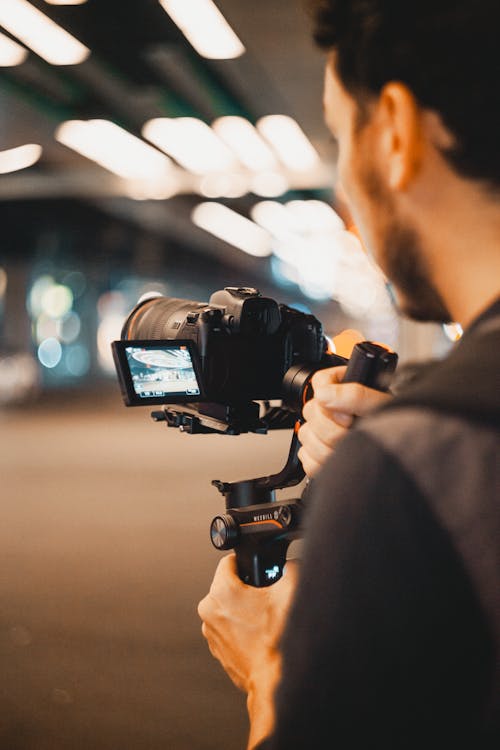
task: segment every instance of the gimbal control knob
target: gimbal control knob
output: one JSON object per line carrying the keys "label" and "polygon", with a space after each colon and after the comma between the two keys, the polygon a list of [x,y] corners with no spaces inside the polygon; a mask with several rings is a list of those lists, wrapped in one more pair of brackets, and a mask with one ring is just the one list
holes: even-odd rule
{"label": "gimbal control knob", "polygon": [[238,527],[232,516],[226,514],[217,516],[213,520],[210,529],[210,534],[212,543],[218,550],[226,550],[234,547],[238,538]]}

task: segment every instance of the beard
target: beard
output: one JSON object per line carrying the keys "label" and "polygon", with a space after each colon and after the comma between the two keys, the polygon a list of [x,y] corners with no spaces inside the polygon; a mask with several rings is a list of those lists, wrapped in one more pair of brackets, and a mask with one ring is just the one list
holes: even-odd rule
{"label": "beard", "polygon": [[391,294],[392,299],[399,312],[415,321],[446,323],[451,322],[451,315],[439,292],[433,283],[422,248],[418,231],[397,217],[392,197],[385,189],[375,171],[371,168],[360,177],[365,191],[371,202],[375,205],[378,216],[383,218],[379,242],[381,249],[377,262],[388,279],[396,294]]}
{"label": "beard", "polygon": [[451,316],[440,294],[431,281],[429,271],[420,247],[420,239],[416,231],[393,219],[387,227],[383,243],[383,269],[398,294],[396,304],[404,315],[416,321],[427,322],[447,323],[451,322]]}

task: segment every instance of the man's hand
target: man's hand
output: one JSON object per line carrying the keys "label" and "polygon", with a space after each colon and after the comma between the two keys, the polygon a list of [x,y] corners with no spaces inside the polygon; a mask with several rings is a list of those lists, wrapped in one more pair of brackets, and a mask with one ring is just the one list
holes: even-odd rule
{"label": "man's hand", "polygon": [[389,395],[356,383],[341,383],[346,371],[346,365],[317,371],[311,379],[314,397],[304,404],[303,417],[306,421],[299,430],[298,436],[301,446],[298,456],[309,478],[315,475],[333,451],[338,441],[344,436],[351,425],[355,416],[363,416],[390,399]]}
{"label": "man's hand", "polygon": [[252,747],[272,731],[274,717],[273,694],[281,673],[281,661],[279,643],[290,604],[295,590],[298,570],[296,561],[291,560],[286,563],[283,578],[266,588],[256,588],[244,584],[237,575],[235,554],[231,553],[220,560],[209,593],[198,605],[198,613],[203,622],[202,631],[212,654],[219,661],[235,685],[247,693],[251,729],[248,748]]}

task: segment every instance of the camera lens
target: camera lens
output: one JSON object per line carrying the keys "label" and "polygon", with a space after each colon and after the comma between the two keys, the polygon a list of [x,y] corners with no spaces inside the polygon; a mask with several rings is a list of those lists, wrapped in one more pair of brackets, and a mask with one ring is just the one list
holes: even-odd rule
{"label": "camera lens", "polygon": [[156,297],[141,301],[132,311],[125,322],[122,331],[121,339],[163,339],[176,338],[178,330],[186,319],[187,315],[194,310],[205,308],[207,303],[167,297]]}

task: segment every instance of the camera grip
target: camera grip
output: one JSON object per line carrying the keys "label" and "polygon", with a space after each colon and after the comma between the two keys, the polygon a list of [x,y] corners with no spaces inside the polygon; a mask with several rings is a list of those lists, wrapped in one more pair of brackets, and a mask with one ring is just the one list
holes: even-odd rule
{"label": "camera grip", "polygon": [[[342,381],[343,383],[356,382],[370,388],[384,392],[389,390],[390,381],[398,362],[398,355],[383,345],[368,341],[356,343],[347,364],[346,372]],[[308,478],[302,494],[302,500],[304,504],[311,489],[312,480]]]}
{"label": "camera grip", "polygon": [[356,382],[377,390],[385,392],[388,390],[391,378],[398,362],[398,355],[382,345],[367,341],[356,344],[353,348],[351,356],[348,362],[347,369],[342,382]]}

